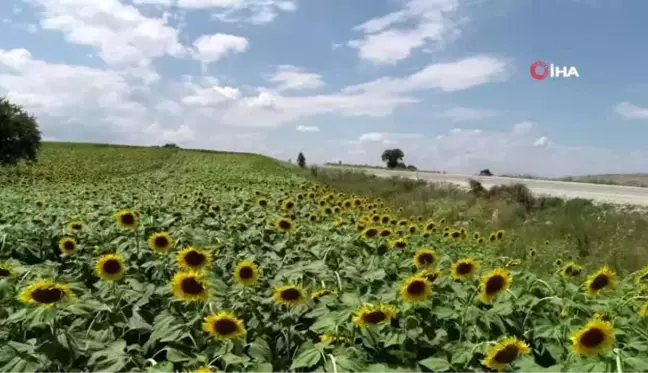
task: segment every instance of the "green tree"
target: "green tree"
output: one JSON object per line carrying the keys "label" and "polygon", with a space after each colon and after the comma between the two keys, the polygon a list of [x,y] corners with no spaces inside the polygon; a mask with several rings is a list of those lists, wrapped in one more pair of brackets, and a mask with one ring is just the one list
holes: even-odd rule
{"label": "green tree", "polygon": [[298,153],[297,162],[300,168],[305,168],[306,164],[306,159],[302,152]]}
{"label": "green tree", "polygon": [[382,161],[386,163],[387,168],[392,169],[396,168],[401,161],[404,157],[404,152],[400,149],[388,149],[383,152],[381,157]]}
{"label": "green tree", "polygon": [[21,160],[36,161],[38,151],[41,144],[41,133],[35,118],[27,113],[19,106],[11,103],[5,98],[0,98],[0,165],[17,165]]}

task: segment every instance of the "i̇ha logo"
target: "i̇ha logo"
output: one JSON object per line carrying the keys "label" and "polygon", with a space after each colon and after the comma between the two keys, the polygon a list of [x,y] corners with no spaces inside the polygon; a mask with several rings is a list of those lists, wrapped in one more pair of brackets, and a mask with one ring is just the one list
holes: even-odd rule
{"label": "i\u0307ha logo", "polygon": [[538,80],[544,80],[548,78],[567,78],[574,77],[579,78],[579,74],[577,68],[574,66],[560,66],[552,64],[549,64],[543,61],[534,61],[530,66],[530,74],[533,79]]}

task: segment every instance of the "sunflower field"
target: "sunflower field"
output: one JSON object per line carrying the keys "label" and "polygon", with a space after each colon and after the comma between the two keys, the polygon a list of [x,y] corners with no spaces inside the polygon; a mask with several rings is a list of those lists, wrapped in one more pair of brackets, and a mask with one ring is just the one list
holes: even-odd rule
{"label": "sunflower field", "polygon": [[502,256],[512,232],[472,232],[440,216],[402,217],[384,201],[348,194],[313,182],[289,166],[263,156],[155,148],[118,147],[105,145],[45,144],[39,163],[0,171],[0,371],[7,372],[214,372],[218,371],[435,372],[462,371],[605,372],[648,371],[648,298],[644,292],[648,270],[621,276],[609,267],[589,268],[557,258],[554,272],[537,274],[533,269],[533,260]]}

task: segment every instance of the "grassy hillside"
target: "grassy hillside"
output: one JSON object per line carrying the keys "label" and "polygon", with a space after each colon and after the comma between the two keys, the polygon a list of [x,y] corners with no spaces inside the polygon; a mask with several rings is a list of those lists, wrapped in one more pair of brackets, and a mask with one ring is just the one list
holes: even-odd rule
{"label": "grassy hillside", "polygon": [[[616,261],[600,248],[585,253],[557,230],[542,238],[547,223],[538,212],[520,212],[512,202],[477,199],[455,190],[427,189],[413,181],[360,179],[347,173],[309,175],[267,157],[243,154],[85,144],[45,144],[39,163],[0,171],[0,371],[129,371],[133,372],[214,371],[482,371],[487,368],[532,371],[646,371],[648,339],[640,326],[648,308],[643,300],[643,273],[629,274],[645,258],[638,254],[631,262]],[[602,229],[608,241],[624,248],[641,234],[640,216],[626,221],[606,210],[597,210],[600,224],[577,219],[589,207],[581,207],[551,224],[573,226],[571,231]],[[620,275],[599,266],[605,262],[616,264]],[[495,218],[489,209],[500,203],[499,217]]]}

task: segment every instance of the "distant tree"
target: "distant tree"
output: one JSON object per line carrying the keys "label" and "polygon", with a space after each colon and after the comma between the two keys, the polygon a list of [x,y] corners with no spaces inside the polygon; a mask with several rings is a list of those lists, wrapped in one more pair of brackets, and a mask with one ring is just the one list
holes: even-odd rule
{"label": "distant tree", "polygon": [[302,152],[301,151],[298,155],[297,160],[297,164],[300,166],[298,167],[305,168],[306,166],[306,159]]}
{"label": "distant tree", "polygon": [[481,170],[479,174],[481,176],[493,176],[492,172],[488,169],[483,169],[485,170]]}
{"label": "distant tree", "polygon": [[392,169],[396,168],[401,162],[404,157],[404,152],[400,149],[388,149],[383,152],[381,156],[381,160],[386,163],[387,168]]}
{"label": "distant tree", "polygon": [[168,143],[164,145],[161,147],[166,148],[172,148],[177,149],[180,147],[177,144],[173,143]]}
{"label": "distant tree", "polygon": [[41,143],[41,133],[35,118],[27,113],[20,106],[10,103],[6,98],[0,98],[0,165],[16,165],[22,160],[35,162]]}

